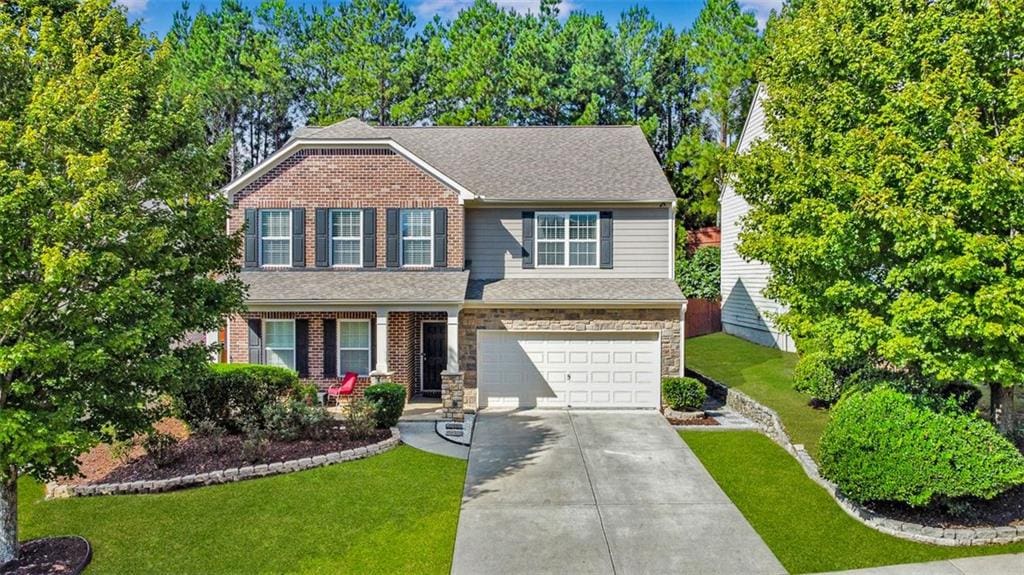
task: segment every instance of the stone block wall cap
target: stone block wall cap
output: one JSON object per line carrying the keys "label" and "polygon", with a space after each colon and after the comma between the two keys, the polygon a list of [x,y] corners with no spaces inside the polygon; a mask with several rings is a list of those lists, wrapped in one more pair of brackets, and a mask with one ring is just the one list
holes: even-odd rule
{"label": "stone block wall cap", "polygon": [[374,370],[367,374],[371,377],[391,377],[395,372],[389,371],[380,371]]}
{"label": "stone block wall cap", "polygon": [[464,375],[464,372],[460,371],[456,372],[447,371],[446,369],[446,371],[442,371],[440,375],[443,376],[460,376]]}

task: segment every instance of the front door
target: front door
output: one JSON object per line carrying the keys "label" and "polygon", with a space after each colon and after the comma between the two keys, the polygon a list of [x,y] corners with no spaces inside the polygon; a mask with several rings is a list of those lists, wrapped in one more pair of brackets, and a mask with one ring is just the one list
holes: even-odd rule
{"label": "front door", "polygon": [[446,335],[447,327],[445,323],[437,323],[431,322],[422,324],[422,392],[441,392],[441,373],[447,368],[447,350]]}

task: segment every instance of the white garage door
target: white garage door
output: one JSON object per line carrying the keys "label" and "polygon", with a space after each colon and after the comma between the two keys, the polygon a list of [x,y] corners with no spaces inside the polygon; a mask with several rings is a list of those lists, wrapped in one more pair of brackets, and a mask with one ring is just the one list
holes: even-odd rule
{"label": "white garage door", "polygon": [[660,359],[658,334],[646,332],[604,334],[582,333],[482,331],[478,332],[477,378],[480,407],[659,408]]}

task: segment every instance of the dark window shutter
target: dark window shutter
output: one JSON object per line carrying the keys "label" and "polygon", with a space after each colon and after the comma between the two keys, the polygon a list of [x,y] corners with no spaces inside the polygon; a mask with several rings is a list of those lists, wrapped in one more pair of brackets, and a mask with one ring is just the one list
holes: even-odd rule
{"label": "dark window shutter", "polygon": [[258,213],[256,209],[248,208],[245,211],[244,255],[244,268],[258,267]]}
{"label": "dark window shutter", "polygon": [[335,319],[323,319],[323,378],[333,378],[337,377],[337,368],[336,364],[337,354],[337,346],[336,341],[337,331]]}
{"label": "dark window shutter", "polygon": [[309,319],[295,319],[295,362],[296,370],[300,378],[309,378]]}
{"label": "dark window shutter", "polygon": [[316,267],[329,267],[328,245],[329,213],[326,208],[316,208],[315,213],[315,263]]}
{"label": "dark window shutter", "polygon": [[600,211],[600,227],[599,231],[600,235],[599,247],[600,253],[600,268],[605,269],[609,269],[613,268],[613,211]]}
{"label": "dark window shutter", "polygon": [[535,232],[535,212],[522,212],[522,269],[532,269],[535,267],[534,256],[535,240],[534,242]]}
{"label": "dark window shutter", "polygon": [[433,266],[439,268],[447,268],[447,208],[434,208],[434,259]]}
{"label": "dark window shutter", "polygon": [[387,267],[399,267],[399,209],[393,208],[388,208],[386,212],[386,263]]}
{"label": "dark window shutter", "polygon": [[292,267],[305,267],[305,208],[293,208],[292,213]]}
{"label": "dark window shutter", "polygon": [[362,217],[363,221],[363,237],[362,241],[363,245],[363,268],[376,268],[376,208],[364,208]]}
{"label": "dark window shutter", "polygon": [[262,342],[262,323],[261,319],[247,319],[248,329],[248,362],[252,364],[259,364],[263,363]]}

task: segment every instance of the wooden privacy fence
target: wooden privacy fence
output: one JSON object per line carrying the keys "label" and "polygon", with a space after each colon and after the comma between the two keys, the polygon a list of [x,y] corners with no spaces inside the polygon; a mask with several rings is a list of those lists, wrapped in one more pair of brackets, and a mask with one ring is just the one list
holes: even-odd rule
{"label": "wooden privacy fence", "polygon": [[695,299],[688,299],[684,320],[685,326],[684,338],[690,338],[721,331],[722,327],[721,318],[721,306],[719,300]]}

